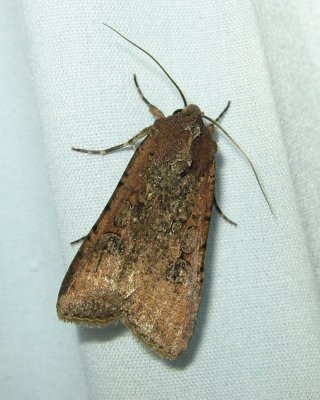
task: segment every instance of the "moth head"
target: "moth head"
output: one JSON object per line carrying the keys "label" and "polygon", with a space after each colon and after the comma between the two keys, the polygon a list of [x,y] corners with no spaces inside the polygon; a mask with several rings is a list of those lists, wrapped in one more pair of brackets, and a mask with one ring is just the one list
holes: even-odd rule
{"label": "moth head", "polygon": [[184,115],[189,115],[194,114],[202,116],[203,114],[199,107],[198,106],[193,104],[190,104],[188,105],[182,109],[179,109],[174,112],[173,115],[180,113]]}

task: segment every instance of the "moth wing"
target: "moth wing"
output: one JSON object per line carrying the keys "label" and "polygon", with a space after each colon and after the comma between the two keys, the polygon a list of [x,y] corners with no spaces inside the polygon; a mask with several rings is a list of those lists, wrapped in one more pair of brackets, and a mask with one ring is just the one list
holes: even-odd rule
{"label": "moth wing", "polygon": [[200,302],[204,257],[212,206],[215,174],[214,157],[216,146],[198,115],[182,118],[178,115],[156,121],[149,135],[135,153],[108,204],[79,250],[64,279],[59,293],[57,308],[59,317],[64,320],[85,323],[89,325],[103,325],[114,319],[124,319],[139,337],[156,350],[168,357],[175,358],[186,348],[191,337]]}
{"label": "moth wing", "polygon": [[213,184],[212,177],[209,173],[203,176],[203,181],[197,193],[195,205],[191,216],[180,229],[178,238],[173,234],[166,245],[165,253],[158,250],[154,255],[154,260],[139,272],[139,276],[131,275],[131,279],[136,279],[135,289],[127,301],[127,318],[128,324],[146,343],[165,356],[171,358],[177,358],[182,352],[186,350],[193,333],[200,303],[204,269],[203,270],[205,252],[212,205],[212,199],[207,199],[208,185],[211,191]]}
{"label": "moth wing", "polygon": [[59,318],[65,321],[86,324],[90,326],[101,326],[113,320],[123,317],[123,301],[119,292],[120,288],[119,280],[124,269],[128,255],[128,248],[125,244],[130,234],[130,225],[132,221],[132,212],[141,184],[141,170],[147,169],[148,159],[144,155],[152,141],[148,137],[134,154],[112,196],[96,222],[79,249],[68,270],[61,285],[57,302],[57,311]]}

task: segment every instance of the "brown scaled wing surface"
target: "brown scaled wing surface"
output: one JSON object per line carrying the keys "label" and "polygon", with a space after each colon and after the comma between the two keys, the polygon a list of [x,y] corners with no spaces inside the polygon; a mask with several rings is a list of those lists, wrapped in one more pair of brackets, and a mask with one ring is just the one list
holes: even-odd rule
{"label": "brown scaled wing surface", "polygon": [[58,314],[61,319],[78,323],[101,326],[115,319],[123,319],[143,341],[166,357],[176,358],[185,350],[192,335],[200,301],[203,276],[203,265],[214,192],[215,170],[214,155],[216,151],[216,144],[198,114],[185,115],[177,114],[166,118],[158,119],[151,128],[150,134],[136,151],[109,202],[77,253],[64,279],[59,294],[57,306]]}

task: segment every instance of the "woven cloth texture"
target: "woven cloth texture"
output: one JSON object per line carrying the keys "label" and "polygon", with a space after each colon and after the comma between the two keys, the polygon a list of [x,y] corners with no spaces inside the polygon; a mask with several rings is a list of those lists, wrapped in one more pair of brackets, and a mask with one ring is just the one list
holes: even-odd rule
{"label": "woven cloth texture", "polygon": [[[218,133],[217,180],[216,196],[221,207],[227,215],[238,223],[236,230],[214,214],[208,242],[203,297],[199,317],[189,351],[177,362],[169,362],[155,355],[136,339],[128,329],[119,324],[99,330],[93,330],[65,325],[64,330],[76,330],[75,340],[80,353],[90,399],[285,399],[317,399],[320,392],[320,311],[319,288],[320,162],[319,153],[320,145],[318,104],[320,100],[319,2],[238,0],[196,1],[77,1],[68,2],[23,0],[26,38],[45,147],[45,151],[56,211],[52,218],[59,231],[60,249],[64,262],[54,273],[62,278],[77,249],[68,243],[86,234],[107,202],[132,154],[130,148],[104,157],[84,155],[70,151],[71,147],[103,148],[124,142],[154,121],[134,88],[132,74],[136,72],[146,97],[168,115],[181,106],[179,95],[170,82],[151,60],[103,26],[102,21],[110,24],[152,53],[168,70],[181,87],[190,102],[196,104],[210,116],[216,117],[230,99],[233,103],[222,124],[253,161],[275,214],[271,214],[249,166],[238,150]],[[60,366],[68,374],[68,364]]]}

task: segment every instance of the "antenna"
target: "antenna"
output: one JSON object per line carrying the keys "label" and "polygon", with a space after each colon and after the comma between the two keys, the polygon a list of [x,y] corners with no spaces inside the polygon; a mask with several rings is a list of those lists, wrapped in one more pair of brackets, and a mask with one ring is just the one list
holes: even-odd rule
{"label": "antenna", "polygon": [[203,114],[203,118],[207,119],[209,121],[219,129],[228,139],[241,153],[246,159],[250,165],[257,181],[261,191],[264,197],[273,216],[275,215],[270,203],[267,197],[265,190],[264,190],[257,173],[253,163],[245,152],[230,135],[216,120],[210,118]]}
{"label": "antenna", "polygon": [[151,58],[161,69],[174,85],[177,89],[180,94],[181,97],[185,106],[187,106],[187,102],[185,97],[182,91],[178,85],[169,74],[161,64],[157,61],[155,57],[151,55],[151,54],[141,47],[129,39],[112,27],[105,23],[102,24],[108,27],[108,28],[112,30],[128,42],[143,52]]}

